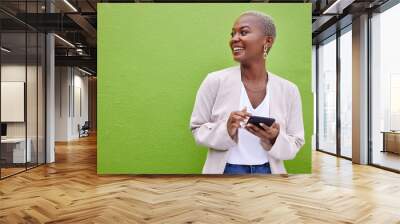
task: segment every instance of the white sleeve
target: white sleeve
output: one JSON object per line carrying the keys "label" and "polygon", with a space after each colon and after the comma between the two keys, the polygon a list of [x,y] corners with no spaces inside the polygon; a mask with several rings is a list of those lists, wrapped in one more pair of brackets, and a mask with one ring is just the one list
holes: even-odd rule
{"label": "white sleeve", "polygon": [[299,91],[297,87],[294,87],[291,95],[290,106],[290,113],[289,111],[288,116],[286,127],[283,129],[281,128],[276,140],[274,144],[272,145],[268,143],[261,141],[261,144],[267,151],[268,156],[270,156],[278,160],[289,160],[294,159],[297,153],[304,144],[305,143],[304,136],[304,130],[301,99]]}
{"label": "white sleeve", "polygon": [[218,93],[219,85],[219,80],[211,75],[208,75],[201,85],[197,93],[193,111],[191,116],[190,123],[190,128],[197,144],[201,145],[218,150],[227,150],[232,147],[236,145],[236,142],[229,136],[227,128],[227,118],[212,122],[211,119],[212,110]]}

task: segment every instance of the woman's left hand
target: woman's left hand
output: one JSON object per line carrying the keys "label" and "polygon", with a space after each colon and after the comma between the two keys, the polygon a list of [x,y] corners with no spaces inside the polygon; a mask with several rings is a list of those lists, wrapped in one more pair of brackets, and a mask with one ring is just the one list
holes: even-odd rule
{"label": "woman's left hand", "polygon": [[265,141],[267,140],[271,142],[271,144],[274,144],[276,139],[279,134],[280,128],[278,123],[274,122],[269,128],[267,125],[261,123],[260,126],[264,128],[264,130],[252,124],[247,124],[245,128],[250,132],[258,137],[262,140]]}

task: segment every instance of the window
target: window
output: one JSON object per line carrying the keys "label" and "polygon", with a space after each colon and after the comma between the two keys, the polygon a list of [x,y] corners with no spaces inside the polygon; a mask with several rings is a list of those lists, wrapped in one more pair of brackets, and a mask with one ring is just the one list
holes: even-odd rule
{"label": "window", "polygon": [[343,30],[340,39],[340,145],[340,154],[345,157],[352,158],[352,36],[351,25]]}
{"label": "window", "polygon": [[400,19],[400,4],[399,4],[379,14],[375,14],[371,19],[371,27],[372,31],[371,42],[371,69],[371,97],[370,101],[371,107],[370,115],[372,124],[371,123],[372,153],[371,155],[373,164],[397,170],[400,170],[400,102],[399,98],[400,94],[400,65],[399,61],[400,43],[399,44],[400,34],[396,28]]}
{"label": "window", "polygon": [[332,153],[336,153],[336,36],[331,36],[326,42],[319,45],[318,50],[318,119],[318,149]]}

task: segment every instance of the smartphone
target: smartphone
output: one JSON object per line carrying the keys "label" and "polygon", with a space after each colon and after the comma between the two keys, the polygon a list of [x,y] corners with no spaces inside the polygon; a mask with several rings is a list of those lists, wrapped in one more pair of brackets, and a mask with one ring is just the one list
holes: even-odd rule
{"label": "smartphone", "polygon": [[260,125],[260,123],[262,123],[270,127],[275,121],[275,119],[267,117],[255,116],[250,116],[250,117],[247,123],[253,124],[254,125],[258,127],[259,128],[263,129]]}

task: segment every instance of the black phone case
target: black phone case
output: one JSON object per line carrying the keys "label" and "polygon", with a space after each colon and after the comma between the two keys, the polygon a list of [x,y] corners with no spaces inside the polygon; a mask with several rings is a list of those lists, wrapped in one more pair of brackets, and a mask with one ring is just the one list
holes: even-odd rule
{"label": "black phone case", "polygon": [[258,127],[264,129],[258,124],[262,123],[270,127],[275,121],[275,119],[266,117],[256,116],[250,116],[250,117],[247,123],[250,123]]}

